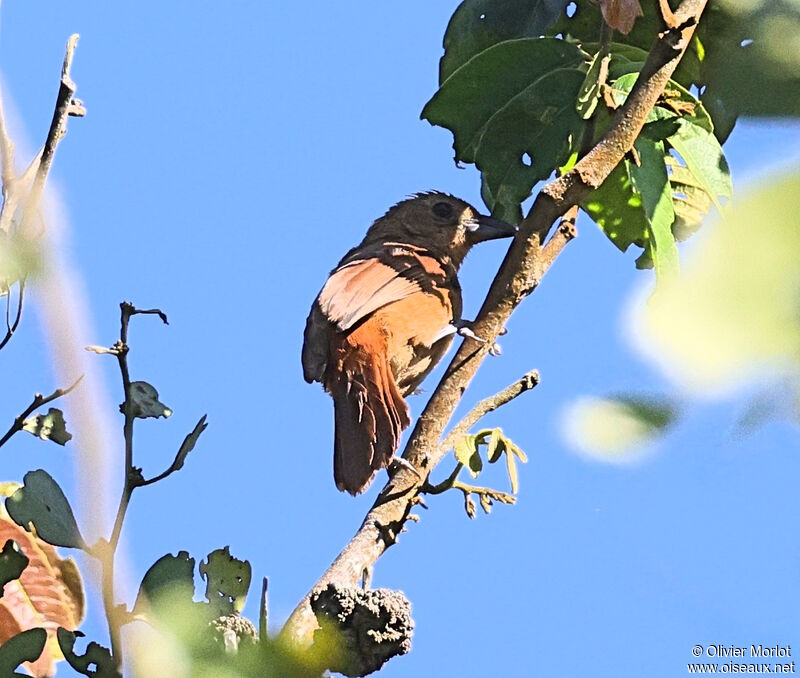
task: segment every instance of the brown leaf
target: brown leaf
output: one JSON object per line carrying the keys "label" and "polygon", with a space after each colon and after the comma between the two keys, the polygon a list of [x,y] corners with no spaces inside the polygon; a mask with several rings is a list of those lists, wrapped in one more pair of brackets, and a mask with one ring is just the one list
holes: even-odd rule
{"label": "brown leaf", "polygon": [[600,0],[600,6],[605,22],[612,28],[626,35],[630,32],[637,17],[644,16],[639,1],[640,0]]}
{"label": "brown leaf", "polygon": [[11,581],[4,587],[3,596],[0,600],[0,645],[21,632],[31,628],[42,627],[47,630],[48,640],[40,659],[24,666],[36,677],[48,677],[54,675],[56,662],[63,658],[56,639],[56,630],[60,626],[73,630],[78,627],[84,616],[84,595],[81,577],[73,560],[61,558],[54,547],[44,542],[14,523],[2,508],[0,512],[0,543],[13,538],[30,561],[18,580]]}

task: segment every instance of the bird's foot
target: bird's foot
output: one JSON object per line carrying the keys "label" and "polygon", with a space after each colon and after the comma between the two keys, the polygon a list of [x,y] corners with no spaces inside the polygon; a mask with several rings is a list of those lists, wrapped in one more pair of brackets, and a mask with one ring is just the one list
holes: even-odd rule
{"label": "bird's foot", "polygon": [[[473,323],[462,319],[449,324],[442,330],[436,336],[433,343],[452,334],[457,334],[463,337],[469,338],[484,345],[487,341],[478,336],[472,328]],[[497,342],[493,342],[489,350],[489,354],[493,356],[498,356],[502,354],[502,350],[500,346]],[[500,335],[506,334],[507,330],[503,328],[500,333]]]}
{"label": "bird's foot", "polygon": [[390,478],[393,478],[399,470],[404,468],[414,473],[421,481],[423,477],[417,469],[407,460],[401,457],[395,456],[390,463],[387,468]]}

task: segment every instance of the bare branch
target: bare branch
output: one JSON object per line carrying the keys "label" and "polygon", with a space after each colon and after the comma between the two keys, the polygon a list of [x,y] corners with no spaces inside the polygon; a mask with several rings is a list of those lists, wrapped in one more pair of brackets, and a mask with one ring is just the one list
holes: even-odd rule
{"label": "bare branch", "polygon": [[25,420],[37,409],[49,403],[70,393],[80,382],[83,378],[83,374],[71,385],[65,389],[58,389],[46,397],[37,392],[30,404],[19,416],[15,418],[14,422],[10,428],[0,440],[0,447],[2,447],[13,435],[22,430]]}
{"label": "bare branch", "polygon": [[537,370],[532,370],[496,394],[480,401],[472,409],[459,423],[454,426],[441,443],[440,448],[444,454],[452,448],[456,440],[465,434],[484,416],[538,385],[540,378]]}
{"label": "bare branch", "polygon": [[42,150],[33,184],[25,202],[23,219],[26,223],[39,208],[46,180],[51,167],[58,144],[66,132],[68,116],[76,114],[81,115],[86,114],[81,104],[73,101],[76,85],[70,76],[70,72],[75,50],[77,46],[79,35],[74,33],[68,40],[62,71],[59,91],[53,116],[48,135]]}
{"label": "bare branch", "polygon": [[[657,99],[662,93],[688,45],[708,0],[684,0],[675,14],[679,26],[659,34],[629,96],[617,112],[606,134],[572,169],[543,187],[511,246],[493,282],[473,327],[475,333],[486,340],[485,345],[465,340],[459,348],[417,422],[402,456],[426,477],[444,456],[439,440],[466,388],[513,311],[537,286],[560,250],[569,239],[561,229],[553,237],[553,244],[541,247],[556,220],[600,185],[632,147]],[[354,587],[365,568],[370,569],[384,551],[394,543],[424,482],[409,471],[400,468],[383,489],[355,535],[312,589],[316,590],[330,583]],[[317,623],[309,604],[310,592],[294,610],[281,633],[284,638],[303,645],[309,643]]]}

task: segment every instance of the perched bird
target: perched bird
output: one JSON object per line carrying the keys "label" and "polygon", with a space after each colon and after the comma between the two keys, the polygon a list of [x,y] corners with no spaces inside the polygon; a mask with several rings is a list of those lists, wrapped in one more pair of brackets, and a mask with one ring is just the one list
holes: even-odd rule
{"label": "perched bird", "polygon": [[481,214],[465,201],[440,192],[424,192],[398,203],[372,225],[360,244],[348,252],[332,272],[313,304],[305,327],[302,363],[306,382],[320,381],[333,398],[335,415],[334,454],[334,476],[337,488],[355,495],[367,489],[377,471],[389,465],[399,445],[401,433],[411,423],[405,397],[414,391],[447,350],[456,331],[476,338],[461,320],[462,302],[457,270],[472,245],[486,240],[514,236],[515,227]]}

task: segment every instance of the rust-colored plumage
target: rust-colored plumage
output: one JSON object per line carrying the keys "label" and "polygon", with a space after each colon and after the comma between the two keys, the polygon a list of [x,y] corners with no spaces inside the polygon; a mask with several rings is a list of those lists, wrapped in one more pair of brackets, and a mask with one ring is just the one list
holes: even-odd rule
{"label": "rust-colored plumage", "polygon": [[313,304],[305,328],[302,362],[306,382],[320,381],[333,398],[335,414],[334,475],[337,487],[355,495],[366,489],[377,471],[388,466],[397,450],[403,430],[411,423],[404,397],[413,392],[448,349],[460,318],[462,301],[456,272],[470,247],[480,241],[513,235],[515,228],[480,214],[463,200],[438,192],[421,193],[392,207],[387,214],[373,223],[362,242],[345,256],[331,274]]}

